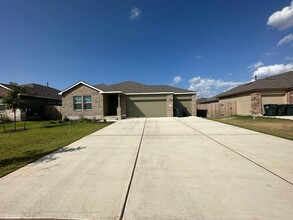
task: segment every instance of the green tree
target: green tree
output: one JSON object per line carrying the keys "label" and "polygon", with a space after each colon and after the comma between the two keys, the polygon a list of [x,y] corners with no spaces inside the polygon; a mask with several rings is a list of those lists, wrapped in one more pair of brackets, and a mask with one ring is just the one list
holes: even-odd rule
{"label": "green tree", "polygon": [[22,110],[26,110],[26,109],[28,105],[28,101],[22,96],[27,93],[26,89],[21,87],[16,84],[18,83],[10,82],[10,86],[9,87],[10,89],[3,98],[3,103],[5,103],[7,107],[7,108],[12,110],[14,115],[14,130],[16,130],[16,110],[18,109]]}

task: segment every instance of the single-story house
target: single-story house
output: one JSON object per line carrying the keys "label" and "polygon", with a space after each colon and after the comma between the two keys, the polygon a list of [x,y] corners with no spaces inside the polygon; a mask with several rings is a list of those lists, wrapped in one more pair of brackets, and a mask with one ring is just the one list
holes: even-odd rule
{"label": "single-story house", "polygon": [[[57,107],[62,105],[61,98],[58,94],[61,91],[51,87],[33,83],[27,84],[17,85],[26,89],[26,94],[19,94],[22,96],[27,100],[28,100],[29,104],[27,111],[27,116],[26,114],[28,120],[51,119],[56,119],[61,118],[60,108]],[[3,102],[3,98],[10,89],[10,85],[8,84],[0,83],[0,113],[13,120],[13,112],[7,108]],[[18,121],[23,119],[24,115],[20,110],[17,110],[17,119]]]}
{"label": "single-story house", "polygon": [[186,109],[186,115],[196,115],[196,93],[188,90],[164,85],[146,85],[130,81],[109,85],[102,84],[92,85],[81,81],[67,88],[59,93],[62,97],[62,116],[72,119],[77,119],[81,117],[101,119],[107,116],[114,116],[118,119],[129,117],[174,117],[174,108],[180,107]]}
{"label": "single-story house", "polygon": [[200,103],[205,104],[210,104],[218,102],[221,105],[230,102],[236,102],[237,108],[237,115],[262,115],[265,113],[264,109],[264,105],[269,104],[293,104],[293,70],[285,73],[269,77],[262,79],[257,79],[254,81],[238,86],[209,99],[205,100]]}

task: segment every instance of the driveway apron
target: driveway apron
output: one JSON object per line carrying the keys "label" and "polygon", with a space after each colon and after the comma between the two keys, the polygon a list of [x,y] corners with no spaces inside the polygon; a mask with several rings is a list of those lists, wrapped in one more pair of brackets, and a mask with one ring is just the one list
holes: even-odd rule
{"label": "driveway apron", "polygon": [[0,218],[25,218],[86,219],[237,219],[292,219],[293,213],[292,205],[293,201],[293,142],[291,141],[212,121],[194,117],[185,118],[166,118],[130,119],[119,121],[72,144],[0,179]]}

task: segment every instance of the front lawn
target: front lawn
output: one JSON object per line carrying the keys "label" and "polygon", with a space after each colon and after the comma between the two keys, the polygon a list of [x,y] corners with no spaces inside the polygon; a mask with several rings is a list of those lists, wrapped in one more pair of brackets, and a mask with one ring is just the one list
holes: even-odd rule
{"label": "front lawn", "polygon": [[254,118],[250,116],[236,116],[228,118],[212,119],[216,121],[225,123],[252,130],[268,134],[284,138],[291,140],[293,140],[293,120],[289,120],[273,118],[259,117]]}
{"label": "front lawn", "polygon": [[[23,131],[3,133],[3,126],[0,127],[0,177],[5,175],[21,167],[65,146],[108,125],[107,123],[80,123],[78,122],[53,126],[51,122],[38,121],[33,122],[27,122],[27,130]],[[17,127],[21,128],[24,122],[18,122]],[[13,124],[7,124],[7,128],[11,129]]]}

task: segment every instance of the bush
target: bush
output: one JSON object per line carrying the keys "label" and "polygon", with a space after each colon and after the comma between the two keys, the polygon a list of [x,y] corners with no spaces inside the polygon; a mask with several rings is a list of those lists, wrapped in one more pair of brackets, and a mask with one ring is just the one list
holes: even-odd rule
{"label": "bush", "polygon": [[87,123],[91,122],[91,119],[86,118],[82,116],[80,116],[79,122],[82,123]]}
{"label": "bush", "polygon": [[63,121],[65,122],[69,122],[71,120],[66,116],[65,115]]}
{"label": "bush", "polygon": [[2,117],[0,117],[0,121],[2,119],[3,122],[11,122],[12,120],[8,117],[6,115],[2,115]]}

